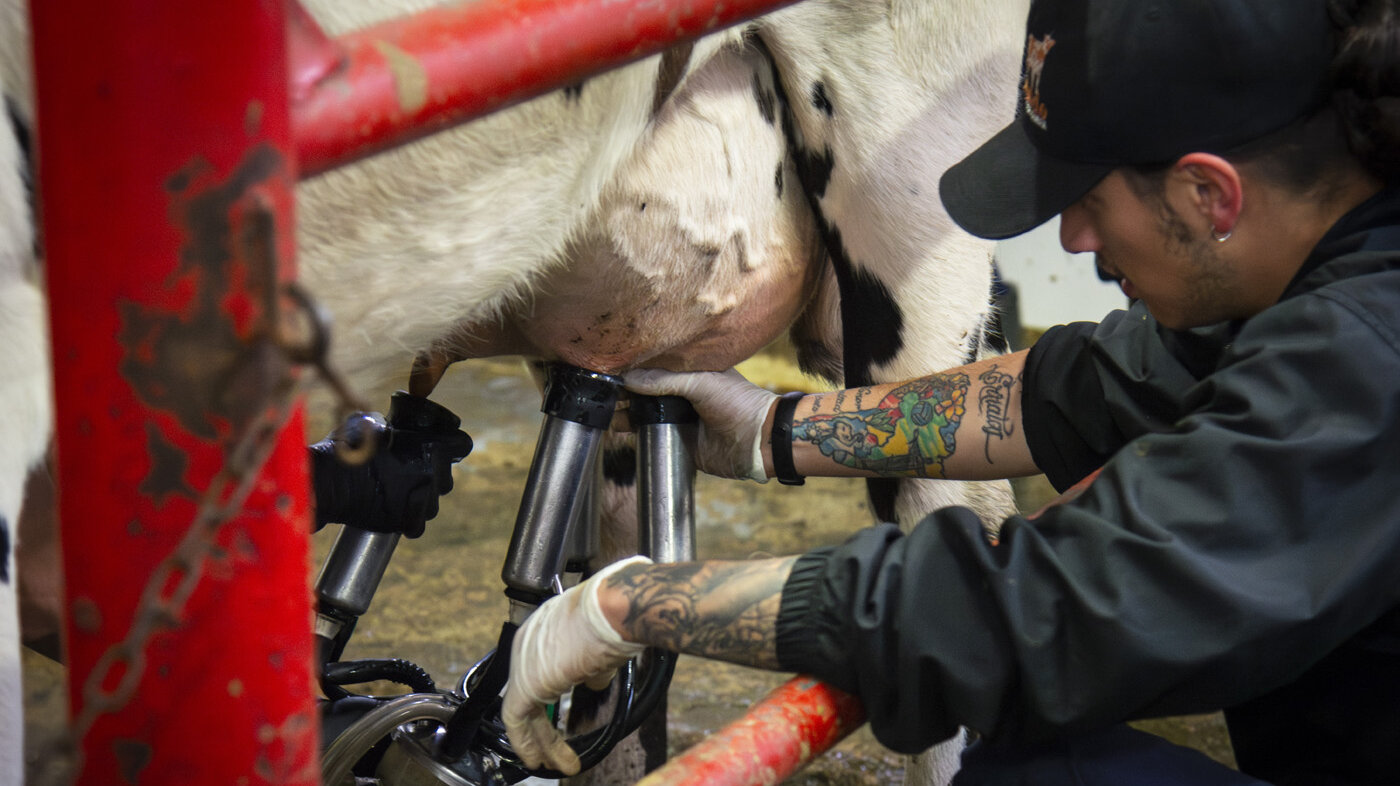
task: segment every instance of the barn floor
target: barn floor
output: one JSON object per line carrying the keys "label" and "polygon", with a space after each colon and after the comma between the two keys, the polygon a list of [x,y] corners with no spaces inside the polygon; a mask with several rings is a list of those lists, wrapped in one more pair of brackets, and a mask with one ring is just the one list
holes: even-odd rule
{"label": "barn floor", "polygon": [[[345,657],[403,657],[420,664],[440,683],[449,684],[492,646],[507,610],[499,575],[540,422],[537,392],[519,362],[477,361],[455,367],[434,397],[460,414],[476,448],[456,472],[456,488],[423,538],[402,542],[368,614],[362,618]],[[795,553],[807,547],[840,541],[868,518],[861,482],[813,478],[802,488],[721,481],[703,477],[697,483],[697,547],[701,557],[728,558]],[[682,657],[670,693],[672,750],[682,750],[725,724],[783,680],[786,676]],[[850,786],[897,783],[902,758],[880,747],[865,727],[789,780],[788,784]],[[63,695],[62,668],[26,652],[28,750],[32,785],[55,782],[46,771],[45,743],[62,730]],[[1143,724],[1147,729],[1198,748],[1224,762],[1233,759],[1219,716],[1193,716]],[[780,356],[764,356],[744,366],[751,378],[780,387],[801,387],[804,383]],[[1023,509],[1034,510],[1053,493],[1043,482],[1034,479],[1017,485]],[[329,531],[316,535],[316,554],[324,554],[335,534]],[[320,438],[330,423],[314,418],[308,438]],[[387,406],[388,390],[370,398]],[[328,411],[312,402],[312,412]]]}

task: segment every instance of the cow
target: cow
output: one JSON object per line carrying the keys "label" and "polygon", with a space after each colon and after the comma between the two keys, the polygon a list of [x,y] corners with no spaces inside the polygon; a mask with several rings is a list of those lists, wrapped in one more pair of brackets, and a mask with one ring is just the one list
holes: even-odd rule
{"label": "cow", "polygon": [[[298,186],[297,258],[302,283],[333,317],[332,363],[360,387],[402,377],[416,358],[435,374],[456,360],[505,354],[560,361],[609,374],[647,365],[689,370],[729,368],[789,330],[803,368],[847,387],[900,379],[960,364],[987,351],[991,282],[991,246],[958,230],[942,210],[936,189],[940,173],[1011,119],[1027,0],[806,0],[791,7],[307,181]],[[908,481],[870,486],[877,517],[912,524],[934,507],[963,503],[993,523],[1013,508],[1007,484]],[[306,10],[332,35],[429,5],[422,1],[312,0]],[[3,0],[5,60],[21,118],[32,116],[25,63],[23,0]],[[956,746],[911,765],[909,783],[945,782],[956,765]]]}
{"label": "cow", "polygon": [[[745,358],[790,327],[803,368],[850,386],[903,378],[959,364],[981,353],[991,284],[990,247],[956,229],[940,208],[936,185],[942,171],[1010,120],[1025,3],[807,1],[701,41],[685,55],[684,73],[676,78],[673,51],[304,185],[299,223],[302,275],[342,324],[338,363],[356,378],[407,351],[429,350],[439,368],[457,359],[508,353],[550,359],[609,373],[643,365],[721,370]],[[993,522],[1013,507],[1005,484],[873,483],[876,516],[912,524],[934,507],[965,503]],[[353,225],[365,217],[355,204],[370,189],[398,205],[399,224]],[[308,9],[334,33],[368,22],[352,5],[312,6]],[[946,781],[956,758],[947,752],[912,767],[911,783]],[[357,292],[333,286],[347,259],[376,260]],[[628,519],[627,495],[605,493],[605,510]],[[530,145],[505,144],[531,128]],[[542,213],[559,219],[542,228],[536,221]],[[629,478],[613,477],[615,492]]]}
{"label": "cow", "polygon": [[[696,42],[681,77],[666,76],[667,57],[658,56],[302,184],[298,222],[301,276],[337,319],[335,362],[356,380],[401,373],[404,356],[429,349],[442,364],[458,359],[508,353],[559,360],[605,373],[649,364],[684,369],[723,368],[745,358],[790,326],[804,367],[848,385],[910,377],[976,357],[990,310],[990,246],[955,229],[936,196],[940,172],[1009,120],[1019,67],[1025,0],[875,3],[856,0],[811,0]],[[881,517],[915,520],[932,506],[969,495],[966,485],[917,483],[878,505]],[[307,6],[332,33],[403,11],[408,4],[325,3]],[[993,490],[991,508],[1004,509],[1005,496]],[[673,83],[664,102],[656,99],[666,81]]]}
{"label": "cow", "polygon": [[34,260],[34,237],[23,166],[23,149],[15,126],[6,120],[0,123],[0,369],[0,401],[5,401],[0,410],[0,741],[7,749],[0,751],[0,783],[23,783],[23,712],[15,550],[27,475],[43,465],[50,434],[51,403],[46,314]]}

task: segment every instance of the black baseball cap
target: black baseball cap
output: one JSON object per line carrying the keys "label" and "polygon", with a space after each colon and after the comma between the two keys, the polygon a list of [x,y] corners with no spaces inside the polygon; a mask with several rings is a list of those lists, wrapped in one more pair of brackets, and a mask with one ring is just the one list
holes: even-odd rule
{"label": "black baseball cap", "polygon": [[939,192],[952,219],[968,232],[984,238],[1000,239],[1022,234],[1058,215],[1119,166],[1168,164],[1193,151],[1224,153],[1316,111],[1327,100],[1333,43],[1326,0],[1033,0],[1028,17],[1024,64],[1014,122],[943,175]]}

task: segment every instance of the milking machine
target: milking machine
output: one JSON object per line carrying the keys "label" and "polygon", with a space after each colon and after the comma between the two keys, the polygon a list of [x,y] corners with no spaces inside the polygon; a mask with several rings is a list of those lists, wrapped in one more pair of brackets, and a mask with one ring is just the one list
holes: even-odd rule
{"label": "milking machine", "polygon": [[[326,786],[399,786],[512,784],[531,776],[558,778],[560,773],[524,768],[510,746],[500,719],[500,695],[508,678],[511,643],[517,628],[540,603],[563,591],[565,576],[581,571],[596,548],[595,484],[602,437],[614,414],[621,387],[619,378],[555,363],[549,366],[542,410],[544,417],[502,573],[510,608],[495,648],[464,674],[453,689],[440,689],[423,669],[403,659],[340,660],[358,617],[365,613],[401,536],[345,526],[327,555],[316,583],[323,743],[322,776]],[[694,559],[693,442],[697,415],[683,398],[632,397],[628,411],[638,443],[639,551],[660,562]],[[605,726],[570,739],[585,769],[592,767],[656,708],[669,686],[675,655],[654,649],[618,670],[612,716]],[[426,399],[401,393],[395,395],[386,423],[389,429],[457,428],[456,416]],[[404,696],[380,697],[351,693],[345,686],[385,679],[410,688]],[[432,462],[435,445],[428,441],[419,458]]]}

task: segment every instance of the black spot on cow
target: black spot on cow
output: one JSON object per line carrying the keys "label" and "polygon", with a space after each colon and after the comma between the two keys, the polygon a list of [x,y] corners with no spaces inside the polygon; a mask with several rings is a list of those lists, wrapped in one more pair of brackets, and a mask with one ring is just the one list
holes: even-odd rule
{"label": "black spot on cow", "polygon": [[[782,128],[795,161],[800,184],[822,230],[822,237],[835,271],[840,291],[843,328],[843,364],[847,388],[870,384],[873,365],[893,358],[902,345],[902,315],[890,294],[881,282],[854,268],[841,240],[839,229],[825,219],[820,202],[830,181],[836,161],[829,147],[819,153],[807,145],[793,115],[794,109],[783,86],[782,79],[771,53],[759,37],[752,41],[768,60],[773,71],[774,88],[783,107]],[[881,520],[893,521],[897,482],[892,479],[868,479],[867,484],[873,511]],[[830,118],[835,113],[823,83],[816,82],[811,91],[811,104]]]}
{"label": "black spot on cow", "polygon": [[631,447],[611,447],[604,450],[602,458],[603,464],[603,475],[606,480],[620,487],[632,487],[636,481],[637,464],[636,451]]}
{"label": "black spot on cow", "polygon": [[1016,287],[1002,278],[998,269],[994,265],[991,292],[992,307],[989,314],[987,324],[982,327],[985,332],[983,341],[994,352],[999,354],[1024,348],[1022,338],[1022,327],[1020,321],[1019,295]]}
{"label": "black spot on cow", "polygon": [[[883,282],[853,265],[842,241],[839,229],[823,221],[824,236],[840,291],[843,338],[843,362],[846,387],[859,387],[871,384],[873,366],[893,360],[902,347],[903,313]],[[894,521],[898,484],[893,478],[867,478],[867,490],[873,513],[879,521]]]}
{"label": "black spot on cow", "polygon": [[834,156],[829,148],[824,148],[820,153],[807,149],[799,151],[796,162],[799,179],[805,192],[813,199],[823,198],[835,165]]}
{"label": "black spot on cow", "polygon": [[824,236],[840,291],[844,353],[845,382],[848,387],[867,385],[872,381],[871,370],[874,365],[891,362],[902,348],[903,315],[886,284],[853,264],[843,244],[839,229],[824,222]]}
{"label": "black spot on cow", "polygon": [[563,93],[566,101],[574,103],[579,102],[586,80],[563,87]]}
{"label": "black spot on cow", "polygon": [[883,282],[856,267],[844,245],[839,227],[827,220],[822,210],[820,200],[824,195],[835,166],[835,157],[828,147],[819,154],[800,145],[800,138],[790,117],[785,114],[783,127],[788,137],[790,151],[796,149],[796,167],[802,189],[819,223],[824,245],[832,262],[840,293],[843,331],[845,382],[849,388],[871,383],[870,369],[876,364],[890,362],[901,350],[903,317],[898,305]]}
{"label": "black spot on cow", "polygon": [[966,344],[964,348],[963,359],[963,364],[965,365],[977,362],[981,357],[984,340],[989,347],[994,346],[990,343],[992,338],[990,334],[985,332],[983,327],[979,326],[973,333],[970,340]]}
{"label": "black spot on cow", "polygon": [[898,481],[892,478],[866,478],[867,493],[871,506],[872,514],[878,522],[896,522],[895,506],[898,493]]}
{"label": "black spot on cow", "polygon": [[776,113],[776,96],[762,84],[759,75],[755,73],[752,80],[752,87],[756,103],[764,120],[771,126],[776,125],[777,120]]}
{"label": "black spot on cow", "polygon": [[834,115],[834,108],[831,101],[826,92],[826,89],[823,82],[814,82],[811,93],[811,102],[814,107],[829,117]]}
{"label": "black spot on cow", "polygon": [[842,359],[839,347],[834,347],[823,341],[813,338],[803,338],[793,335],[793,346],[799,368],[805,373],[819,377],[841,374]]}
{"label": "black spot on cow", "polygon": [[32,137],[29,123],[25,119],[17,103],[12,96],[7,95],[4,97],[6,113],[20,153],[20,165],[22,178],[32,198],[34,183],[32,165]]}
{"label": "black spot on cow", "polygon": [[4,516],[0,514],[0,583],[9,584],[10,580],[8,568],[11,546],[8,519]]}
{"label": "black spot on cow", "polygon": [[[792,106],[771,52],[760,37],[753,36],[746,39],[767,59],[772,70],[772,88],[782,112],[782,128],[789,152],[794,156],[799,182],[815,213],[820,216],[820,208],[816,201],[824,195],[835,164],[834,156],[829,147],[817,152],[804,143],[803,137],[793,116]],[[814,90],[826,102],[825,89],[819,82]]]}
{"label": "black spot on cow", "polygon": [[[36,199],[36,187],[33,156],[33,143],[30,125],[22,114],[19,106],[12,96],[6,94],[4,98],[6,113],[19,150],[19,159],[18,163],[27,201],[31,216],[35,215]],[[41,227],[35,221],[34,244],[33,251],[36,257],[41,257],[41,238],[39,234]]]}
{"label": "black spot on cow", "polygon": [[781,201],[784,191],[784,169],[783,162],[779,160],[775,172],[775,185],[777,198]]}

